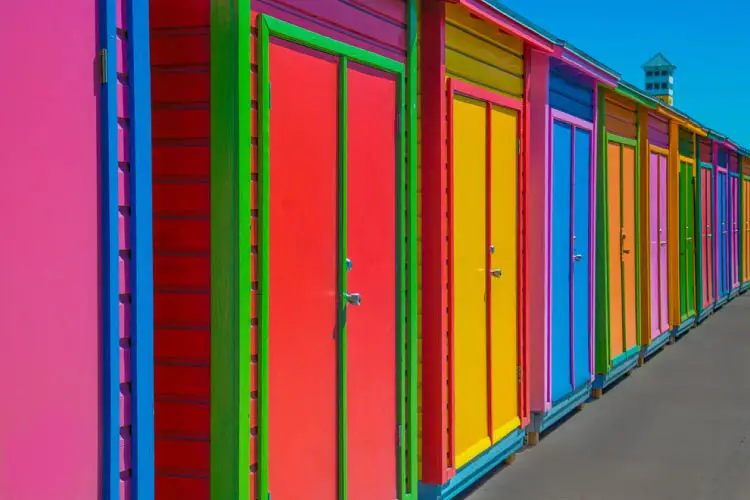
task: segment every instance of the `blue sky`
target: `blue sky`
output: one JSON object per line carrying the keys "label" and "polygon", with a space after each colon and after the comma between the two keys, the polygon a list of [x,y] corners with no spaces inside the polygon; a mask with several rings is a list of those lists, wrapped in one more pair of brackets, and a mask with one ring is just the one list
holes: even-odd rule
{"label": "blue sky", "polygon": [[[643,89],[643,63],[657,52],[662,52],[677,68],[675,76],[675,106],[704,125],[730,137],[745,147],[750,149],[750,0],[634,0],[607,2],[600,0],[500,0],[507,6],[553,34],[569,42],[620,73],[625,80]],[[629,5],[629,9],[621,9],[619,5]]]}

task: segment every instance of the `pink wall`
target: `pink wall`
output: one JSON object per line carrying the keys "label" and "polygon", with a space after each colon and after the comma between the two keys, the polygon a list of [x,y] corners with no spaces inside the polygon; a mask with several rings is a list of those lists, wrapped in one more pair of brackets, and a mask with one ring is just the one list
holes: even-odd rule
{"label": "pink wall", "polygon": [[0,82],[0,300],[0,407],[0,499],[97,499],[99,488],[99,372],[100,332],[98,280],[99,246],[97,86],[94,63],[97,49],[96,2],[91,0],[36,0],[32,2],[3,2],[0,29],[3,78]]}

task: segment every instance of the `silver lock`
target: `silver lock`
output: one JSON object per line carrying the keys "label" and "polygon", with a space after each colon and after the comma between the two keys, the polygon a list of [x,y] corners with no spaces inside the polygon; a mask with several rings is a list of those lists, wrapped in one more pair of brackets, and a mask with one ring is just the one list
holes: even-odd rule
{"label": "silver lock", "polygon": [[582,259],[582,254],[575,254],[574,256],[573,254],[573,259],[576,261],[581,261]]}
{"label": "silver lock", "polygon": [[352,270],[353,264],[351,259],[347,258],[346,261],[346,271],[348,272]]}
{"label": "silver lock", "polygon": [[494,269],[490,271],[490,274],[495,278],[500,278],[502,275],[502,270],[500,269]]}
{"label": "silver lock", "polygon": [[495,253],[495,247],[494,245],[490,245],[490,253],[493,254]]}
{"label": "silver lock", "polygon": [[667,244],[667,242],[666,241],[662,241],[661,243],[660,241],[660,246],[666,246]]}
{"label": "silver lock", "polygon": [[347,304],[348,304],[355,306],[360,306],[361,304],[361,297],[360,293],[345,293],[345,297]]}

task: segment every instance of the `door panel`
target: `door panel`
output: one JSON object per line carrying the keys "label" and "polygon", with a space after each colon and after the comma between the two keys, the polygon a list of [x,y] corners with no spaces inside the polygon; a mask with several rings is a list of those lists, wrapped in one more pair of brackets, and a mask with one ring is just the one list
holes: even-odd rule
{"label": "door panel", "polygon": [[679,267],[680,289],[680,322],[684,321],[688,315],[688,287],[687,251],[687,239],[690,235],[687,222],[688,202],[688,179],[689,175],[688,170],[689,166],[684,162],[680,162],[679,181],[680,190],[679,197]]}
{"label": "door panel", "polygon": [[665,333],[669,328],[668,301],[668,277],[667,273],[668,265],[667,212],[667,184],[668,158],[660,154],[659,179],[659,267],[659,286],[660,308],[660,332]]}
{"label": "door panel", "polygon": [[734,290],[739,285],[738,264],[738,179],[732,176],[730,179],[730,248],[731,262],[730,272],[731,279],[731,288]]}
{"label": "door panel", "polygon": [[726,288],[727,236],[726,205],[726,173],[722,172],[717,172],[717,208],[718,224],[717,228],[718,236],[718,246],[716,258],[717,265],[716,266],[718,282],[718,298],[723,298],[726,294]]}
{"label": "door panel", "polygon": [[744,217],[742,221],[744,240],[743,250],[744,260],[743,273],[744,277],[743,281],[747,281],[750,280],[750,181],[743,178],[743,188],[742,192],[743,198],[743,211]]}
{"label": "door panel", "polygon": [[702,270],[703,304],[704,308],[714,302],[714,286],[713,279],[714,273],[713,256],[714,252],[713,243],[713,228],[714,224],[713,215],[713,183],[712,170],[705,168],[701,168],[702,182],[701,196],[702,216],[702,225],[701,232],[703,236],[702,247],[703,245],[702,260],[703,265]]}
{"label": "door panel", "polygon": [[629,146],[623,146],[622,175],[622,200],[623,212],[622,216],[623,240],[622,261],[623,273],[625,344],[624,349],[625,351],[637,345],[636,292],[636,277],[635,254],[636,250],[635,203],[636,196],[635,185],[635,149]]}
{"label": "door panel", "polygon": [[309,497],[310,490],[325,499],[337,498],[337,345],[336,336],[337,252],[337,62],[333,57],[291,44],[273,41],[270,46],[269,69],[274,95],[274,104],[270,112],[269,237],[269,314],[268,318],[269,450],[269,484],[276,500],[290,500]]}
{"label": "door panel", "polygon": [[485,301],[487,271],[486,266],[486,105],[481,102],[456,95],[453,104],[453,174],[452,183],[453,245],[453,302],[455,421],[456,467],[461,466],[490,446],[487,422],[488,411],[486,306]]}
{"label": "door panel", "polygon": [[497,441],[520,425],[518,402],[517,288],[517,220],[518,116],[515,111],[493,106],[491,112],[491,225],[490,229],[491,243],[496,248],[490,257],[491,269],[502,269],[502,277],[491,279],[491,359],[493,442]]}
{"label": "door panel", "polygon": [[610,355],[613,359],[623,352],[623,300],[622,273],[621,210],[622,147],[617,143],[609,142],[607,154],[607,190],[609,238],[609,273],[610,349]]}
{"label": "door panel", "polygon": [[687,312],[690,317],[696,313],[696,306],[695,302],[696,298],[696,238],[695,224],[696,182],[694,168],[691,164],[686,164],[687,170],[687,198],[686,221],[687,233],[686,238],[686,268],[687,298]]}
{"label": "door panel", "polygon": [[573,296],[573,306],[575,383],[577,387],[589,381],[591,374],[591,364],[590,351],[591,347],[590,326],[590,237],[590,198],[591,150],[591,132],[576,128],[575,135],[574,196],[573,206],[574,210],[574,233]]}
{"label": "door panel", "polygon": [[550,324],[551,332],[550,358],[551,368],[551,397],[553,402],[568,394],[572,390],[571,377],[571,245],[571,201],[573,127],[567,123],[555,122],[553,132],[552,199],[551,224],[551,302],[550,306],[551,320]]}
{"label": "door panel", "polygon": [[353,266],[347,274],[348,293],[361,293],[361,306],[347,306],[347,390],[348,498],[371,500],[397,498],[397,406],[397,337],[396,296],[397,292],[396,229],[396,164],[397,154],[396,131],[397,82],[393,76],[352,64],[348,70],[347,115],[347,255]]}
{"label": "door panel", "polygon": [[650,284],[649,288],[650,294],[650,306],[651,318],[650,325],[652,338],[658,337],[660,330],[660,275],[659,262],[660,250],[659,246],[660,238],[660,222],[659,218],[660,202],[660,157],[657,153],[651,152],[649,159],[650,174],[649,179],[649,223],[650,249],[649,272]]}

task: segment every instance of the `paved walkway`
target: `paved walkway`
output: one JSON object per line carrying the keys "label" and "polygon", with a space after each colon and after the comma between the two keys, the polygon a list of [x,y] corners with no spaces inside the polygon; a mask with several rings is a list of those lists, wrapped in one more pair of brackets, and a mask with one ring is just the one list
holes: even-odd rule
{"label": "paved walkway", "polygon": [[471,500],[750,500],[750,292],[727,304],[697,328],[690,331],[674,345],[669,346],[604,395],[600,400],[590,403],[557,428],[542,436],[541,444],[518,454],[515,463],[498,471],[467,496]]}

